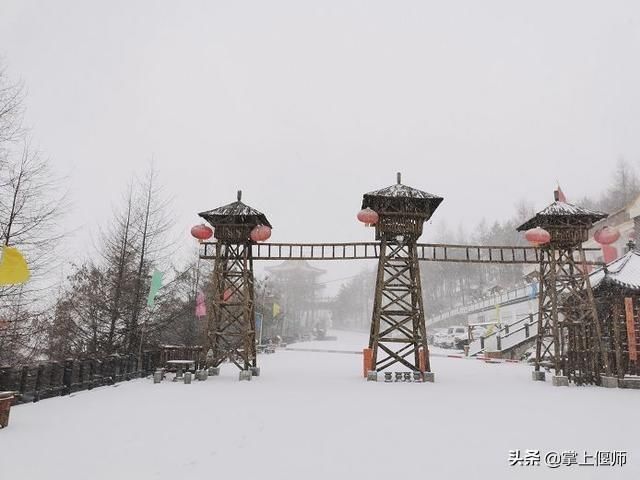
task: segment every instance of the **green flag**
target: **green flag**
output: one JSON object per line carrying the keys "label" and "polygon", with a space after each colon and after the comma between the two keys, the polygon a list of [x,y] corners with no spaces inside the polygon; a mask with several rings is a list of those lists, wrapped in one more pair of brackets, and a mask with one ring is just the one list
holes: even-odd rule
{"label": "green flag", "polygon": [[155,304],[155,298],[162,285],[163,273],[157,270],[154,270],[151,280],[150,290],[148,296],[147,305],[152,308]]}

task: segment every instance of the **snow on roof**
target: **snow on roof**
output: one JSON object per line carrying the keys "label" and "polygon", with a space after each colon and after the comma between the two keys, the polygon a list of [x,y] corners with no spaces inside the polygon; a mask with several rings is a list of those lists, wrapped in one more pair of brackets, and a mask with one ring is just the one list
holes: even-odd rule
{"label": "snow on roof", "polygon": [[239,200],[229,204],[207,211],[199,213],[199,216],[203,218],[213,225],[221,223],[233,223],[238,222],[243,223],[251,219],[258,223],[271,227],[271,225],[268,221],[263,213],[243,203],[243,202]]}
{"label": "snow on roof", "polygon": [[640,290],[640,251],[632,250],[626,254],[610,263],[604,268],[599,269],[593,272],[590,277],[593,289],[609,284],[614,284],[624,288],[636,290]]}
{"label": "snow on roof", "polygon": [[366,193],[365,195],[372,196],[397,197],[427,199],[438,199],[442,200],[442,198],[436,195],[428,193],[400,183],[397,183],[390,186],[377,190]]}
{"label": "snow on roof", "polygon": [[586,215],[602,217],[606,216],[607,214],[589,209],[565,202],[559,201],[554,201],[554,202],[537,214],[540,215]]}
{"label": "snow on roof", "polygon": [[255,209],[247,205],[240,201],[236,201],[229,204],[201,213],[200,215],[236,215],[240,216],[257,215],[262,215],[262,213]]}
{"label": "snow on roof", "polygon": [[554,201],[532,218],[517,228],[518,231],[526,230],[533,227],[540,226],[553,221],[571,218],[582,218],[591,222],[597,221],[607,217],[607,213],[592,210],[566,202],[558,201]]}
{"label": "snow on roof", "polygon": [[387,187],[369,192],[363,195],[362,208],[372,208],[380,213],[385,211],[411,213],[417,213],[423,215],[427,220],[443,200],[442,197],[402,184],[401,179],[401,174],[397,173],[397,183]]}

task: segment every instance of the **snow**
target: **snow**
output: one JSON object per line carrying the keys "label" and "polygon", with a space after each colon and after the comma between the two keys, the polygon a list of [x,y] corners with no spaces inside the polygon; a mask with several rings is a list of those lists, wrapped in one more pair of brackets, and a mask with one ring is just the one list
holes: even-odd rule
{"label": "snow", "polygon": [[392,184],[394,185],[377,190],[369,192],[364,195],[369,196],[401,197],[427,199],[437,199],[442,200],[441,197],[401,184]]}
{"label": "snow", "polygon": [[[549,378],[546,383],[531,381],[530,367],[518,364],[489,364],[476,360],[432,357],[435,384],[367,382],[361,378],[361,357],[357,355],[282,349],[259,358],[263,375],[248,382],[239,382],[237,370],[224,364],[220,376],[188,385],[166,381],[155,385],[147,378],[12,408],[10,428],[0,431],[0,479],[59,480],[222,478],[285,480],[423,478],[441,479],[482,478],[636,478],[640,472],[640,438],[637,433],[639,391],[590,387],[552,387]],[[507,459],[511,449],[570,450],[627,450],[630,455],[626,467],[509,467]],[[293,348],[358,351],[366,344],[366,335],[333,331],[339,341],[313,342],[289,346]]]}
{"label": "snow", "polygon": [[593,222],[606,218],[609,215],[603,212],[596,211],[562,201],[555,201],[539,212],[531,219],[518,227],[517,230],[521,231],[548,223],[558,219],[558,217],[587,217]]}
{"label": "snow", "polygon": [[636,289],[640,288],[638,279],[640,278],[640,253],[636,250],[630,250],[626,254],[607,265],[607,271],[605,276],[605,269],[599,269],[592,273],[590,277],[592,288],[596,289],[601,286],[604,280],[625,288]]}
{"label": "snow", "polygon": [[249,206],[238,200],[229,204],[207,211],[199,213],[198,215],[206,220],[214,226],[221,224],[229,223],[233,221],[238,221],[238,218],[242,218],[245,221],[250,218],[260,222],[261,224],[272,227],[263,213]]}

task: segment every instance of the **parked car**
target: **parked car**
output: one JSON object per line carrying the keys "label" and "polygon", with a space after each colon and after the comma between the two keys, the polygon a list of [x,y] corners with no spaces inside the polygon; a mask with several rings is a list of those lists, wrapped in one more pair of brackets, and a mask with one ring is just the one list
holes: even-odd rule
{"label": "parked car", "polygon": [[439,328],[434,330],[431,341],[433,345],[438,347],[447,348],[443,346],[447,343],[448,332],[447,334],[448,329],[444,328]]}
{"label": "parked car", "polygon": [[464,345],[468,345],[468,328],[465,326],[453,326],[448,328],[447,335],[447,342],[448,348],[463,349]]}
{"label": "parked car", "polygon": [[468,344],[468,327],[464,326],[451,326],[444,330],[435,334],[433,342],[434,345],[443,348],[449,348],[461,350]]}

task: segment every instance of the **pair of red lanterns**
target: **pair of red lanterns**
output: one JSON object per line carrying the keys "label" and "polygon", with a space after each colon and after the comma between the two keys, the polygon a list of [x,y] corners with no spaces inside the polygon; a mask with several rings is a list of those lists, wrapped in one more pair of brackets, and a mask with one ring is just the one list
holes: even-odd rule
{"label": "pair of red lanterns", "polygon": [[[605,226],[595,232],[594,237],[595,241],[601,245],[609,245],[617,241],[620,237],[620,232],[615,228]],[[550,233],[546,230],[540,227],[536,227],[526,231],[525,237],[529,242],[535,246],[539,246],[548,243],[551,239]]]}
{"label": "pair of red lanterns", "polygon": [[[254,227],[250,233],[250,237],[252,241],[257,242],[261,242],[265,241],[270,238],[271,234],[271,228],[267,226],[263,225],[258,225]],[[192,227],[191,232],[192,236],[200,241],[204,241],[210,239],[213,234],[213,230],[209,227],[203,224]]]}

